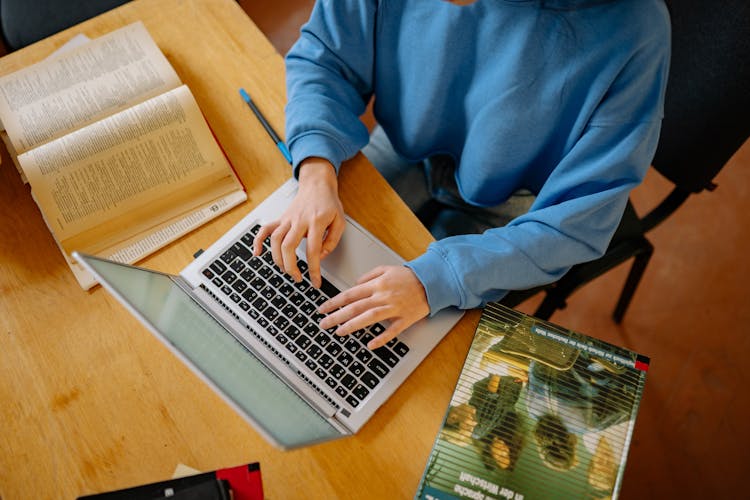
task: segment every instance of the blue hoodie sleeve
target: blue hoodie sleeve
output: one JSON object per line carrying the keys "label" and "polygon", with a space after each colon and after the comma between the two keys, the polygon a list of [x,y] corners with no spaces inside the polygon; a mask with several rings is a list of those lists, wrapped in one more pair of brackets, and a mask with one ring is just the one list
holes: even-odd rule
{"label": "blue hoodie sleeve", "polygon": [[454,236],[431,244],[426,253],[407,264],[424,285],[432,314],[445,307],[473,308],[501,298],[510,290],[526,289],[555,281],[564,275],[573,265],[598,258],[604,253],[621,218],[631,189],[641,182],[653,157],[659,137],[669,58],[668,36],[651,39],[652,43],[635,54],[612,85],[577,140],[556,165],[540,190],[529,212],[511,221],[508,225],[478,234]]}
{"label": "blue hoodie sleeve", "polygon": [[295,177],[301,160],[312,156],[326,158],[338,169],[343,161],[354,156],[369,140],[368,130],[359,119],[372,93],[374,34],[378,3],[374,0],[322,0],[316,2],[309,20],[302,28],[300,37],[286,56],[287,85],[286,128],[287,143],[292,155]]}

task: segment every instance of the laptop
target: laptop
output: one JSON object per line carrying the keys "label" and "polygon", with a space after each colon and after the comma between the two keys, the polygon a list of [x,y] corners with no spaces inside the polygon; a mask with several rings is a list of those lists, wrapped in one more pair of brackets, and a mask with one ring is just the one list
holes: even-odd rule
{"label": "laptop", "polygon": [[[400,265],[405,261],[349,217],[338,248],[322,261],[323,286],[318,290],[310,285],[306,271],[302,283],[297,283],[274,267],[268,247],[256,258],[251,253],[253,239],[261,225],[277,219],[292,200],[297,190],[297,182],[291,178],[178,274],[172,275],[76,252],[72,256],[85,268],[162,342],[270,442],[281,449],[293,449],[355,434],[461,318],[461,311],[449,308],[418,322],[384,346],[374,351],[366,348],[366,343],[388,325],[378,323],[343,338],[320,328],[317,306],[333,295],[352,286],[361,274],[380,264]],[[304,241],[297,250],[299,269],[305,270]]]}

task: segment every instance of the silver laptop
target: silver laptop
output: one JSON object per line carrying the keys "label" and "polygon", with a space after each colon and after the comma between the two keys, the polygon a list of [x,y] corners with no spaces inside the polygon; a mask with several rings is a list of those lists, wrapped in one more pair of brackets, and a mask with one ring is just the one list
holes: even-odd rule
{"label": "silver laptop", "polygon": [[[402,264],[402,259],[350,218],[338,248],[322,262],[323,285],[319,290],[311,286],[306,273],[302,283],[296,283],[277,269],[267,248],[258,258],[251,255],[253,238],[261,224],[277,219],[296,194],[297,182],[290,179],[176,276],[74,252],[74,257],[162,342],[273,444],[285,450],[317,443],[356,433],[462,316],[456,308],[442,311],[430,318],[421,320],[387,345],[371,352],[365,344],[386,326],[379,323],[343,338],[319,328],[317,306],[340,290],[351,287],[361,274],[380,264]],[[297,250],[300,268],[305,269],[303,242]]]}

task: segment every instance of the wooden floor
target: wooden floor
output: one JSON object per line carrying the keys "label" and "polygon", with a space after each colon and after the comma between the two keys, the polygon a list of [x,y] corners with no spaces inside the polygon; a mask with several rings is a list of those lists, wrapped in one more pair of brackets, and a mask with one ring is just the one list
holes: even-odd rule
{"label": "wooden floor", "polygon": [[[745,422],[750,416],[750,302],[747,291],[750,284],[750,142],[746,143],[715,180],[719,187],[713,192],[694,196],[671,218],[649,235],[656,249],[654,255],[622,325],[617,325],[609,318],[628,269],[624,266],[575,293],[567,309],[552,316],[555,323],[649,355],[652,361],[625,474],[621,499],[669,499],[676,498],[715,499],[747,498],[746,468],[750,465],[750,427]],[[296,37],[313,4],[312,0],[245,0],[239,2],[282,54],[286,52]],[[632,196],[635,206],[644,211],[669,190],[669,184],[652,171]],[[527,312],[533,311],[533,302],[520,307]]]}
{"label": "wooden floor", "polygon": [[[558,324],[643,353],[651,358],[651,367],[628,461],[621,499],[716,499],[747,498],[746,468],[750,463],[750,427],[745,423],[750,413],[750,302],[746,296],[750,280],[750,232],[750,141],[734,157],[716,179],[717,190],[691,198],[679,212],[649,235],[657,249],[622,325],[613,324],[610,315],[627,271],[624,266],[575,293],[567,308],[551,318]],[[314,0],[240,0],[241,5],[282,54],[289,49],[311,9]],[[637,208],[645,210],[670,188],[655,172],[650,172],[644,183],[631,196]],[[534,300],[520,307],[527,312],[533,311]]]}

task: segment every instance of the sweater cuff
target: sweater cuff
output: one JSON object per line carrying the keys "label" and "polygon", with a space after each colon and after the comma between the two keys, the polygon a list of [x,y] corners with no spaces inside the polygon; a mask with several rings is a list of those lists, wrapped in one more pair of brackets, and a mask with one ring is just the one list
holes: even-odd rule
{"label": "sweater cuff", "polygon": [[453,269],[449,262],[431,245],[425,253],[413,260],[404,264],[413,271],[424,287],[430,310],[430,316],[434,316],[439,311],[450,306],[459,306],[463,303],[461,290]]}
{"label": "sweater cuff", "polygon": [[293,169],[294,177],[298,179],[299,171],[299,164],[304,160],[311,157],[315,157],[324,158],[332,164],[338,174],[341,164],[345,159],[345,152],[336,140],[324,134],[316,133],[307,133],[296,138],[288,145],[293,159]]}

